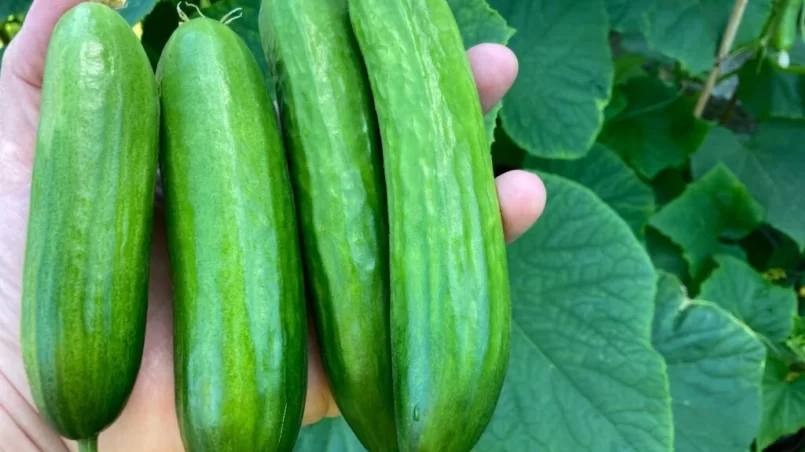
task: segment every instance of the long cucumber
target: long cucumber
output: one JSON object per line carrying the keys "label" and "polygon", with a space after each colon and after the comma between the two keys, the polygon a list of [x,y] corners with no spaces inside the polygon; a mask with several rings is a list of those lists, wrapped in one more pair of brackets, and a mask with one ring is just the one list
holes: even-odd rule
{"label": "long cucumber", "polygon": [[392,451],[396,448],[389,332],[387,226],[380,143],[369,83],[358,46],[351,28],[346,0],[263,0],[260,16],[260,30],[270,67],[275,69],[279,84],[277,91],[298,209],[306,269],[323,363],[336,401],[345,419],[365,447],[371,451]]}
{"label": "long cucumber", "polygon": [[405,451],[467,451],[477,442],[491,418],[500,393],[508,361],[510,338],[510,302],[503,230],[480,102],[459,30],[448,4],[443,0],[350,0],[349,13],[368,71],[381,132],[390,228],[391,337],[396,420],[399,448]]}

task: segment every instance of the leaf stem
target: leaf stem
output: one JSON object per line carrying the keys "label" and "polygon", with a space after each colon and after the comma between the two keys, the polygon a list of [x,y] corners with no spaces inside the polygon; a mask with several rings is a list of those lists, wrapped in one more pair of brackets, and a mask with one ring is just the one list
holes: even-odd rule
{"label": "leaf stem", "polygon": [[717,58],[699,98],[694,111],[694,115],[698,118],[700,118],[715,86],[721,67],[722,62],[727,58],[734,41],[745,10],[749,0],[735,0],[735,4],[733,8],[731,16],[723,34]]}
{"label": "leaf stem", "polygon": [[78,441],[79,448],[79,452],[97,452],[98,448],[97,446],[98,439],[97,435],[90,438],[83,439]]}

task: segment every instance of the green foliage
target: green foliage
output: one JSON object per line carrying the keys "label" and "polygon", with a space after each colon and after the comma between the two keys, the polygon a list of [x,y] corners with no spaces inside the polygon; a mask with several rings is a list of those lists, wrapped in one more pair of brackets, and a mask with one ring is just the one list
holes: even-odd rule
{"label": "green foliage", "polygon": [[340,417],[323,420],[315,424],[304,427],[301,432],[299,439],[294,449],[295,452],[320,452],[324,451],[345,452],[363,452],[365,450],[344,419]]}
{"label": "green foliage", "polygon": [[614,30],[627,33],[632,32],[639,32],[645,29],[648,19],[648,13],[654,9],[658,0],[645,0],[641,1],[623,0],[606,0],[606,4],[610,19],[610,27]]}
{"label": "green foliage", "polygon": [[734,317],[711,302],[688,299],[679,280],[669,274],[659,272],[653,335],[654,346],[660,352],[667,363],[674,419],[675,451],[744,451],[750,446],[761,421],[761,378],[763,373],[765,350],[761,342]]}
{"label": "green foliage", "polygon": [[799,371],[792,371],[785,361],[773,358],[767,361],[765,373],[763,380],[763,417],[757,440],[761,449],[768,446],[781,436],[794,433],[805,425],[805,375]]}
{"label": "green foliage", "polygon": [[638,237],[642,236],[643,229],[655,209],[654,196],[650,187],[638,178],[634,171],[621,160],[615,152],[600,144],[596,144],[585,157],[575,160],[550,160],[527,156],[523,167],[536,169],[555,174],[579,182],[593,191],[628,223]]}
{"label": "green foliage", "polygon": [[604,0],[583,0],[565,1],[543,0],[524,1],[518,0],[491,0],[492,6],[498,9],[512,27],[518,30],[509,44],[520,58],[521,73],[505,100],[501,115],[504,128],[510,137],[521,147],[534,155],[549,158],[580,158],[588,151],[603,123],[603,111],[610,97],[613,73],[611,57],[607,38],[608,30]]}
{"label": "green foliage", "polygon": [[805,179],[805,124],[799,121],[783,120],[770,120],[758,124],[755,131],[751,136],[737,135],[724,128],[713,129],[692,161],[693,177],[700,178],[715,165],[722,164],[730,168],[755,199],[764,207],[767,213],[765,220],[771,225],[787,234],[798,243],[801,249],[805,249]]}
{"label": "green foliage", "polygon": [[732,173],[721,165],[717,165],[701,179],[689,186],[682,195],[664,207],[650,220],[650,224],[682,248],[684,256],[690,267],[691,277],[697,277],[704,268],[707,259],[721,252],[721,243],[719,239],[725,234],[742,237],[759,225],[762,220],[762,209],[752,198],[744,187]]}
{"label": "green foliage", "polygon": [[25,14],[28,10],[33,0],[4,0],[0,5],[0,21],[5,18],[15,15],[21,15]]}
{"label": "green foliage", "polygon": [[[467,48],[482,42],[506,43],[519,57],[519,76],[512,89],[486,118],[496,174],[513,169],[535,170],[547,184],[548,204],[540,221],[509,248],[510,281],[513,293],[513,343],[506,382],[494,418],[476,451],[760,451],[805,426],[805,332],[796,293],[805,283],[805,45],[801,32],[785,55],[771,45],[781,0],[750,0],[702,118],[693,113],[715,59],[736,0],[447,0],[454,12]],[[142,22],[142,44],[154,65],[178,22],[175,0],[131,0],[121,13],[132,24]],[[195,0],[206,16],[217,19],[239,7],[243,16],[229,24],[253,51],[274,96],[271,69],[265,62],[257,28],[258,0]],[[346,452],[363,450],[343,419],[329,419],[303,429],[296,451]],[[19,22],[30,1],[6,0],[0,7],[0,21],[11,15]]]}
{"label": "green foliage", "polygon": [[133,25],[139,22],[153,9],[157,2],[157,0],[126,0],[125,5],[117,11],[126,19],[129,24]]}
{"label": "green foliage", "polygon": [[[602,450],[671,450],[670,403],[662,359],[650,346],[654,274],[647,255],[624,221],[591,192],[579,184],[544,172],[542,176],[552,197],[542,220],[509,248],[509,262],[513,309],[513,345],[509,371],[499,405],[490,427],[478,446],[478,450],[529,450],[529,446],[540,444],[544,450],[590,450],[593,446]],[[575,416],[585,417],[583,430],[576,422]]]}
{"label": "green foliage", "polygon": [[781,343],[787,339],[791,331],[796,310],[797,302],[795,294],[791,289],[773,285],[744,261],[730,256],[717,256],[718,267],[702,285],[700,298],[715,301],[760,336],[765,337],[767,341]]}
{"label": "green foliage", "polygon": [[693,117],[693,100],[685,96],[678,90],[651,76],[631,78],[619,91],[625,96],[627,105],[621,113],[610,119],[598,139],[620,153],[643,177],[651,179],[664,169],[682,166],[686,161],[687,157],[695,152],[705,135],[709,126],[704,122]]}
{"label": "green foliage", "polygon": [[463,37],[465,48],[470,48],[481,43],[497,43],[504,44],[508,42],[515,32],[497,11],[493,9],[483,0],[448,0]]}
{"label": "green foliage", "polygon": [[[679,61],[682,67],[697,75],[706,71],[713,65],[718,46],[734,5],[735,0],[665,0],[656,2],[656,7],[648,15],[648,25],[645,31],[651,48]],[[748,2],[733,48],[749,45],[760,37],[772,6],[772,0],[753,0]]]}
{"label": "green foliage", "polygon": [[757,118],[766,119],[775,117],[780,118],[800,119],[805,118],[805,76],[779,67],[775,62],[769,59],[753,59],[745,64],[740,73],[740,86],[738,92],[739,98],[747,110]]}

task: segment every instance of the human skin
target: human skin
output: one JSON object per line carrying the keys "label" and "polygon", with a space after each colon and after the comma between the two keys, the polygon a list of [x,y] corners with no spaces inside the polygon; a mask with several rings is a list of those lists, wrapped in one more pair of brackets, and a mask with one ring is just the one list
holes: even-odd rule
{"label": "human skin", "polygon": [[[62,438],[47,426],[34,407],[24,370],[19,338],[22,271],[27,229],[31,179],[44,63],[47,47],[53,28],[60,17],[81,0],[35,0],[28,13],[23,28],[5,52],[0,77],[0,449],[18,452],[78,450],[76,443]],[[148,322],[142,365],[132,394],[122,414],[100,437],[100,449],[106,451],[183,451],[174,405],[171,286],[162,206],[156,202],[149,288]],[[531,227],[542,213],[546,200],[545,186],[538,177],[529,172],[513,171],[498,176],[496,180],[506,240],[510,243]],[[516,56],[505,47],[492,44],[481,44],[469,50],[468,55],[479,92],[479,99],[485,111],[495,105],[509,89],[517,75],[518,67]],[[322,368],[315,338],[311,331],[307,396],[304,424],[315,423],[323,418],[339,415]]]}

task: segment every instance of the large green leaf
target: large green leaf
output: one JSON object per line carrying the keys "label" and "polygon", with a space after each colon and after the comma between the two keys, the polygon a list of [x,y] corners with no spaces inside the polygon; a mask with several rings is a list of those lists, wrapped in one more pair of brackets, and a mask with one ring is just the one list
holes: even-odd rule
{"label": "large green leaf", "polygon": [[344,419],[340,417],[336,418],[325,419],[315,424],[304,427],[301,431],[294,449],[295,452],[363,452],[365,449],[358,440]]}
{"label": "large green leaf", "polygon": [[[647,38],[650,47],[680,61],[686,69],[697,75],[704,73],[713,66],[721,39],[736,0],[664,0],[656,2],[656,6],[648,16]],[[750,0],[747,6],[734,43],[733,48],[741,48],[759,38],[772,10],[772,0]]]}
{"label": "large green leaf", "polygon": [[759,119],[766,119],[772,117],[799,119],[805,117],[805,75],[784,70],[766,58],[751,60],[744,65],[740,72],[740,80],[738,95],[744,107],[754,116]]}
{"label": "large green leaf", "polygon": [[615,152],[600,144],[596,144],[585,157],[575,160],[549,160],[528,156],[524,164],[525,168],[537,169],[562,176],[581,183],[594,192],[620,215],[627,222],[638,237],[642,236],[644,227],[655,210],[653,193],[650,187],[640,180],[631,168],[627,166]]}
{"label": "large green leaf", "polygon": [[655,278],[649,258],[625,222],[593,193],[579,184],[554,175],[542,173],[550,198],[541,220],[509,248],[508,256],[512,294],[513,324],[511,358],[504,388],[493,420],[477,447],[477,451],[670,451],[672,447],[670,400],[664,362],[650,344]]}
{"label": "large green leaf", "polygon": [[610,19],[610,24],[611,28],[617,31],[625,33],[634,32],[643,32],[648,24],[648,13],[654,9],[657,0],[606,0],[607,9]]}
{"label": "large green leaf", "polygon": [[691,98],[682,95],[680,91],[665,84],[656,77],[633,77],[621,89],[627,99],[627,108],[606,124],[598,140],[617,151],[644,177],[651,179],[664,169],[683,165],[689,155],[693,154],[700,145],[709,127],[706,123],[693,116],[694,102]]}
{"label": "large green leaf", "polygon": [[754,197],[766,208],[767,214],[766,222],[787,234],[798,243],[801,249],[805,249],[805,180],[803,173],[805,169],[805,122],[780,119],[760,123],[752,136],[739,136],[722,127],[711,129],[699,152],[692,158],[693,177],[700,178],[715,165],[721,163],[731,169]]}
{"label": "large green leaf", "polygon": [[460,29],[464,42],[465,48],[469,49],[477,44],[488,43],[506,44],[516,31],[509,27],[501,15],[489,6],[485,0],[447,0],[449,4]]}
{"label": "large green leaf", "polygon": [[682,249],[668,238],[651,227],[647,227],[645,235],[645,245],[647,250],[656,269],[672,274],[685,283],[689,283],[690,277],[689,266],[683,255]]}
{"label": "large green leaf", "polygon": [[674,421],[674,451],[680,452],[747,451],[760,425],[761,403],[761,384],[766,350],[759,340],[731,315],[711,302],[688,299],[679,280],[669,274],[661,272],[658,281],[653,334],[653,345],[665,359],[668,369]]}
{"label": "large green leaf", "polygon": [[509,44],[520,59],[520,71],[516,82],[505,98],[501,115],[504,128],[517,144],[534,155],[547,158],[577,158],[583,156],[590,148],[602,125],[603,111],[609,100],[613,76],[613,70],[608,37],[609,30],[604,0],[555,1],[551,0],[490,0],[491,5],[501,12],[511,26],[518,30]]}
{"label": "large green leaf", "polygon": [[762,450],[783,435],[794,433],[805,426],[805,374],[791,371],[786,363],[771,356],[767,361],[763,384],[763,417],[759,433],[757,437],[758,450]]}
{"label": "large green leaf", "polygon": [[730,256],[717,256],[718,267],[702,285],[700,298],[715,302],[731,313],[757,333],[766,337],[772,342],[783,342],[788,338],[792,327],[797,305],[796,293],[792,290],[771,284],[745,262]]}
{"label": "large green leaf", "polygon": [[691,275],[696,278],[702,270],[707,259],[721,252],[722,248],[718,238],[726,233],[736,237],[741,237],[746,235],[759,225],[763,217],[763,210],[734,175],[722,165],[718,165],[699,180],[688,186],[681,196],[668,204],[652,217],[650,224],[681,247],[685,258],[689,262]]}

